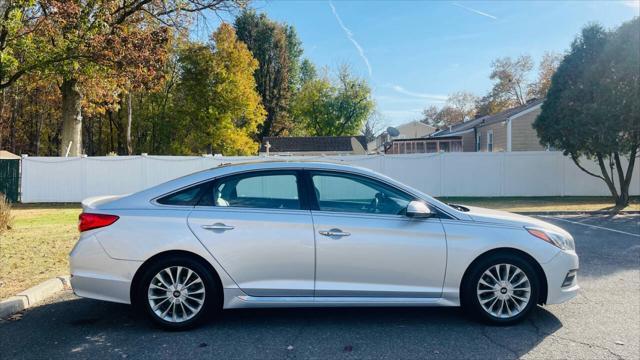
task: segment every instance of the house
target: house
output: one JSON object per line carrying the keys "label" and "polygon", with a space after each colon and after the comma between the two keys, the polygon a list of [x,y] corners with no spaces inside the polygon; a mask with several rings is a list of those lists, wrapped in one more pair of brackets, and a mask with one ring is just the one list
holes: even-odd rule
{"label": "house", "polygon": [[396,139],[392,140],[385,150],[385,154],[403,154],[426,153],[449,152],[462,152],[462,140],[460,136],[444,136],[436,138],[429,138],[429,137],[405,139]]}
{"label": "house", "polygon": [[430,138],[435,139],[443,138],[460,137],[462,142],[462,148],[464,152],[537,151],[543,151],[547,149],[539,143],[539,139],[535,130],[532,125],[536,118],[540,113],[543,99],[534,99],[525,104],[491,115],[485,116],[451,126],[431,134]]}
{"label": "house", "polygon": [[303,155],[362,155],[366,154],[366,140],[364,136],[319,136],[317,137],[265,137],[262,142],[260,149],[260,155],[298,156]]}
{"label": "house", "polygon": [[379,135],[372,141],[367,144],[367,149],[369,153],[386,153],[385,144],[388,146],[393,140],[402,139],[408,139],[423,138],[436,131],[436,128],[419,121],[413,121],[394,127],[398,132],[398,136],[392,136],[386,131]]}

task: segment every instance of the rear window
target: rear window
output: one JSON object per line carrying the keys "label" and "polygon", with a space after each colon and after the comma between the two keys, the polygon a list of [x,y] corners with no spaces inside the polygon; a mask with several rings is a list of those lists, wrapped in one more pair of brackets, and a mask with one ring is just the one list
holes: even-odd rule
{"label": "rear window", "polygon": [[179,191],[163,197],[158,199],[157,202],[164,205],[187,206],[195,206],[208,184],[200,184]]}

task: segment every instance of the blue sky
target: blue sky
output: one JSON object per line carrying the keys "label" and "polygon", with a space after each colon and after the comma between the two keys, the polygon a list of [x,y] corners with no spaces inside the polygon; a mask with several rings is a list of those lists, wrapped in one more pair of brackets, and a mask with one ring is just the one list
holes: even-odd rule
{"label": "blue sky", "polygon": [[[640,14],[640,0],[622,1],[456,1],[282,1],[255,1],[252,6],[275,20],[293,25],[303,43],[304,54],[320,68],[327,67],[334,70],[340,63],[347,63],[356,74],[366,78],[372,86],[374,99],[386,125],[396,125],[419,118],[421,110],[430,104],[441,105],[448,93],[464,90],[483,96],[491,87],[489,77],[491,60],[499,57],[529,54],[537,61],[546,51],[565,52],[580,29],[587,23],[596,22],[610,29]],[[203,38],[210,27],[198,27],[193,34],[198,38]]]}

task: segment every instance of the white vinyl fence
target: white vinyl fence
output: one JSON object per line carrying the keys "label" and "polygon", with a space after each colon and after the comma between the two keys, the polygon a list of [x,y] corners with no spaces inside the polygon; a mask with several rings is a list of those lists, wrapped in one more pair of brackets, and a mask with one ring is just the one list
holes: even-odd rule
{"label": "white vinyl fence", "polygon": [[[517,196],[586,196],[609,195],[608,189],[602,180],[585,174],[569,159],[560,152],[513,152],[491,153],[461,153],[432,154],[306,157],[234,157],[134,156],[62,158],[54,157],[22,157],[21,198],[23,203],[48,202],[78,202],[87,197],[98,195],[125,194],[138,191],[180,176],[217,166],[221,163],[283,159],[288,160],[296,159],[337,162],[364,167],[380,172],[434,196],[459,196],[482,197]],[[630,191],[632,195],[640,195],[639,163],[634,172]],[[599,174],[599,169],[595,163],[585,160],[581,164]]]}

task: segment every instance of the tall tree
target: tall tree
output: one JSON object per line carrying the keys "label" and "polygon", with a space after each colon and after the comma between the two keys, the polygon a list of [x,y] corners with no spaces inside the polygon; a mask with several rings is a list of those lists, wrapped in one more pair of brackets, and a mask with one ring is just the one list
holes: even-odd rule
{"label": "tall tree", "polygon": [[460,91],[449,95],[445,104],[442,108],[431,105],[423,110],[423,117],[421,121],[429,125],[436,127],[450,126],[460,122],[466,121],[472,119],[476,113],[476,107],[477,97],[470,92]]}
{"label": "tall tree", "polygon": [[300,69],[300,76],[299,87],[303,86],[310,81],[316,79],[318,75],[317,76],[317,71],[315,65],[308,59],[304,59],[301,64]]}
{"label": "tall tree", "polygon": [[497,95],[501,95],[511,100],[514,105],[524,105],[527,101],[527,90],[528,86],[527,79],[528,74],[533,68],[533,61],[530,55],[523,55],[514,60],[510,57],[498,58],[492,64],[492,72],[489,78],[495,82],[492,91]]}
{"label": "tall tree", "polygon": [[253,10],[245,10],[236,19],[234,24],[239,39],[246,44],[260,65],[254,76],[256,80],[258,91],[262,98],[263,105],[267,112],[267,117],[260,129],[258,136],[260,140],[266,136],[286,135],[294,127],[289,114],[289,108],[294,89],[299,82],[300,68],[300,57],[302,53],[301,43],[297,36],[293,27],[270,20],[265,14],[258,14]]}
{"label": "tall tree", "polygon": [[529,98],[545,98],[548,91],[551,85],[551,79],[562,59],[560,54],[552,52],[546,52],[543,56],[538,66],[538,75],[537,80],[529,85],[527,92]]}
{"label": "tall tree", "polygon": [[260,100],[253,74],[258,69],[258,62],[254,59],[244,43],[238,40],[233,27],[223,23],[212,36],[212,46],[192,44],[183,49],[179,60],[182,73],[177,96],[175,110],[180,120],[174,129],[173,146],[175,152],[190,154],[210,151],[227,155],[251,155],[257,153],[258,147],[255,136],[265,117],[265,111]]}
{"label": "tall tree", "polygon": [[[617,208],[625,207],[629,202],[629,187],[640,144],[640,101],[639,92],[640,72],[640,19],[637,18],[620,26],[615,32],[609,33],[598,25],[587,26],[573,42],[569,52],[562,61],[553,77],[546,101],[542,104],[542,112],[533,124],[542,143],[563,150],[581,170],[604,181],[612,194]],[[597,160],[599,173],[583,167],[579,159],[583,156]],[[628,157],[627,169],[623,168],[622,157]]]}
{"label": "tall tree", "polygon": [[374,108],[374,103],[371,97],[371,89],[364,79],[354,77],[346,66],[340,66],[336,79],[331,79],[326,75],[310,81],[305,84],[296,96],[292,112],[297,120],[303,124],[308,135],[315,136],[331,136],[356,135],[360,130],[367,119],[372,115]]}
{"label": "tall tree", "polygon": [[83,82],[88,78],[99,76],[109,77],[131,71],[145,78],[153,77],[161,66],[165,47],[168,40],[168,27],[181,27],[188,15],[206,10],[225,10],[246,4],[245,0],[171,0],[167,1],[135,0],[124,2],[117,0],[90,1],[72,0],[47,0],[41,1],[17,0],[4,9],[4,17],[0,25],[0,48],[2,55],[0,66],[0,89],[8,87],[27,73],[42,72],[59,81],[62,98],[62,142],[59,153],[65,155],[67,144],[72,144],[69,155],[80,155],[82,148],[82,104],[84,95]]}

